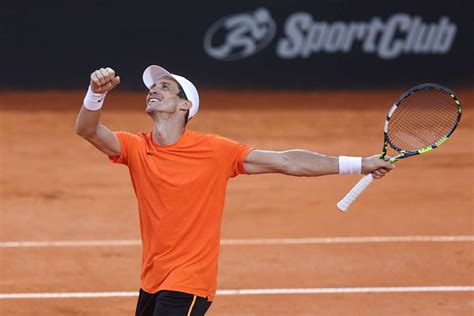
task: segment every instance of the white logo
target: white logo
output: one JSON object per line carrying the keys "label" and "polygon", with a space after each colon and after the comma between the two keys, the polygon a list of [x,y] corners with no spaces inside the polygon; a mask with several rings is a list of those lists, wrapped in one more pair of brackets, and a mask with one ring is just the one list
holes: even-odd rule
{"label": "white logo", "polygon": [[275,23],[267,9],[263,8],[259,8],[254,12],[238,14],[221,18],[211,26],[205,34],[204,43],[204,48],[209,55],[217,59],[226,61],[242,59],[254,54],[266,47],[271,41],[275,35],[276,27]]}
{"label": "white logo", "polygon": [[[369,21],[338,21],[334,22],[322,21],[315,21],[308,12],[297,12],[287,17],[284,27],[284,36],[278,40],[275,53],[281,59],[308,58],[315,54],[351,53],[359,49],[368,54],[376,54],[379,58],[388,60],[397,58],[403,54],[445,54],[449,52],[453,43],[457,30],[456,24],[452,23],[447,16],[440,17],[438,21],[432,23],[426,22],[419,16],[413,16],[403,13],[392,14],[385,22],[379,17],[374,17]],[[252,13],[244,13],[222,18],[212,25],[206,33],[204,41],[204,48],[209,55],[217,59],[226,61],[246,58],[265,48],[272,40],[276,31],[275,23],[267,9],[261,8]]]}
{"label": "white logo", "polygon": [[352,51],[354,45],[361,45],[362,51],[366,53],[375,53],[380,59],[394,59],[403,54],[446,54],[450,49],[457,30],[456,25],[450,22],[448,17],[442,16],[437,23],[426,23],[418,16],[411,16],[403,13],[393,14],[385,23],[378,17],[372,18],[370,22],[336,22],[314,21],[309,13],[296,13],[289,16],[285,24],[285,37],[279,40],[276,53],[280,58],[289,59],[298,57],[307,58],[316,53],[347,53]]}

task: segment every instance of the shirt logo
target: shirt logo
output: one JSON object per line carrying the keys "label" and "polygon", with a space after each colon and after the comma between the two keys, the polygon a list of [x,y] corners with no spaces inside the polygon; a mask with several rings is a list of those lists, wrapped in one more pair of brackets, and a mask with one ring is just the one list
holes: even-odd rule
{"label": "shirt logo", "polygon": [[218,60],[229,61],[242,59],[255,54],[265,48],[272,40],[275,35],[276,29],[276,25],[269,11],[265,8],[260,8],[252,12],[241,13],[224,17],[218,20],[207,30],[204,40],[204,49],[210,56]]}

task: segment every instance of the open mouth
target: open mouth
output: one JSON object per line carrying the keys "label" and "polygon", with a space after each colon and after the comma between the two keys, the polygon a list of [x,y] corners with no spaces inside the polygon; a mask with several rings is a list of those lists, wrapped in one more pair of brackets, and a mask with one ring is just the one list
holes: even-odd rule
{"label": "open mouth", "polygon": [[147,102],[148,104],[162,101],[164,99],[160,96],[158,95],[154,95],[152,96],[148,96],[147,98]]}

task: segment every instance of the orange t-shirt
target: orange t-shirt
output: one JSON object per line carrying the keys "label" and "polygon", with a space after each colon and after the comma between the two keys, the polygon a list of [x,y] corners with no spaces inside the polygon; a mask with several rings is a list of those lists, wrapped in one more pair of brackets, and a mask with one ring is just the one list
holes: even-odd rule
{"label": "orange t-shirt", "polygon": [[143,248],[141,286],[146,292],[154,293],[160,290],[171,290],[189,293],[213,300],[216,291],[221,219],[224,205],[226,188],[228,179],[245,172],[243,165],[246,156],[252,149],[228,139],[214,135],[206,135],[186,130],[178,142],[168,146],[159,146],[153,142],[152,132],[135,134],[124,132],[115,132],[121,143],[121,155],[116,157],[108,157],[114,162],[128,165],[134,190],[137,198]]}

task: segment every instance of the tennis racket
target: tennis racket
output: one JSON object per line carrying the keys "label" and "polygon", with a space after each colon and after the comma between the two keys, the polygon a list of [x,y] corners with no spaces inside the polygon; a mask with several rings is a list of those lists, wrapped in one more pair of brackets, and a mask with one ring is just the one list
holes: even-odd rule
{"label": "tennis racket", "polygon": [[[385,159],[389,145],[399,154],[389,159],[390,164],[401,159],[429,152],[443,144],[452,134],[460,122],[462,110],[458,97],[447,87],[432,83],[425,83],[413,87],[400,96],[389,111],[384,124],[384,145],[380,158]],[[369,185],[374,180],[371,173],[362,178],[344,198],[337,203],[337,208],[343,212],[347,211],[350,206]]]}

